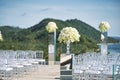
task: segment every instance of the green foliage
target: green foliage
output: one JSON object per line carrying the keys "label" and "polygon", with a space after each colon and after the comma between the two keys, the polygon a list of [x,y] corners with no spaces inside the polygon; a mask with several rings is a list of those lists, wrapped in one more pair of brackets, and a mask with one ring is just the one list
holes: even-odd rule
{"label": "green foliage", "polygon": [[[96,49],[98,49],[97,43],[100,42],[100,32],[95,29],[91,26],[79,20],[75,19],[63,21],[61,20],[47,18],[47,19],[42,20],[41,22],[33,26],[26,29],[22,29],[17,27],[3,26],[0,27],[0,30],[2,33],[4,40],[3,42],[0,42],[0,49],[4,49],[5,50],[9,49],[16,50],[43,50],[44,52],[44,58],[47,59],[48,57],[48,51],[49,37],[49,33],[46,31],[45,26],[46,26],[48,22],[52,21],[56,23],[58,27],[57,34],[57,39],[59,35],[59,34],[62,29],[62,28],[67,27],[75,27],[79,32],[81,36],[80,41],[81,42],[75,42],[71,44],[71,53],[73,53],[78,54],[83,53],[87,51],[96,51]],[[60,60],[60,54],[66,52],[66,44],[60,43],[57,40],[57,50],[56,48],[57,54],[57,60]],[[110,41],[113,41],[112,37]]]}

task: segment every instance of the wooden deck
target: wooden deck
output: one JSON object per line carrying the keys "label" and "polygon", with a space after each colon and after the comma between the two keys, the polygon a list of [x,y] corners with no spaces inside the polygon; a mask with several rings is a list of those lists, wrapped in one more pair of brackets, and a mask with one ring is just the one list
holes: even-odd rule
{"label": "wooden deck", "polygon": [[39,65],[38,69],[34,72],[30,72],[26,74],[24,74],[24,75],[19,77],[17,76],[18,77],[13,77],[13,79],[11,80],[60,80],[60,65]]}

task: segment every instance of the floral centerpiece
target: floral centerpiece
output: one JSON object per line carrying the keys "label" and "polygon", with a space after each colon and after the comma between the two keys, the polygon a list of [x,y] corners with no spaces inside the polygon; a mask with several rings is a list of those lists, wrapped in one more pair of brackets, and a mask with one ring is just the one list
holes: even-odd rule
{"label": "floral centerpiece", "polygon": [[[51,58],[49,58],[49,61],[53,61],[54,58],[54,61],[56,61],[56,29],[58,29],[58,28],[55,22],[50,22],[46,25],[46,29],[50,34],[49,34],[49,47],[48,48],[49,53],[54,53],[54,55],[52,55],[52,57],[51,57],[51,54],[49,54],[50,55],[49,57],[51,57]],[[54,34],[54,37],[53,37]],[[53,34],[53,33],[55,33]],[[53,38],[54,38],[54,39]],[[54,45],[53,45],[54,44]]]}
{"label": "floral centerpiece", "polygon": [[103,34],[101,34],[101,40],[104,41],[104,37],[105,38]]}
{"label": "floral centerpiece", "polygon": [[0,32],[0,41],[3,41],[3,36],[2,38],[1,30]]}
{"label": "floral centerpiece", "polygon": [[[56,29],[58,29],[58,28],[55,22],[49,22],[46,26],[46,30],[50,33],[49,36],[49,43],[52,44],[53,44],[53,35],[55,40],[56,35]],[[53,34],[54,31],[54,36]]]}
{"label": "floral centerpiece", "polygon": [[106,21],[102,21],[99,26],[100,31],[103,33],[107,31],[110,27],[109,23]]}
{"label": "floral centerpiece", "polygon": [[102,34],[101,35],[101,40],[104,41],[107,37],[107,32],[110,27],[109,23],[107,21],[103,21],[99,24],[99,28]]}
{"label": "floral centerpiece", "polygon": [[70,43],[72,43],[76,41],[79,41],[80,36],[78,31],[76,31],[78,30],[72,27],[65,27],[67,28],[63,28],[60,33],[58,39],[59,42],[61,43],[62,42],[67,44],[67,52],[65,53],[69,54]]}
{"label": "floral centerpiece", "polygon": [[46,30],[51,33],[52,32],[56,31],[57,28],[58,30],[58,28],[55,22],[49,22],[46,27]]}

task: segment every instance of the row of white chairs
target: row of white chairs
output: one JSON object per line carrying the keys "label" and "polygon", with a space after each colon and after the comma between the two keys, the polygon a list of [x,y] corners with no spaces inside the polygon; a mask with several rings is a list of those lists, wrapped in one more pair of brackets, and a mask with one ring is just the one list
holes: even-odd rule
{"label": "row of white chairs", "polygon": [[7,50],[0,50],[0,79],[7,80],[12,80],[13,76],[21,76],[21,77],[26,74],[27,74],[32,71],[37,71],[38,65],[40,62],[43,66],[45,63],[45,59],[42,58],[44,57],[38,58],[37,58],[36,54],[40,54],[42,57],[43,53],[42,51],[29,51],[31,50],[26,51],[18,50],[19,51]]}
{"label": "row of white chairs", "polygon": [[[72,63],[73,69],[73,80],[94,80],[92,79],[99,80],[106,80],[111,77],[113,77],[113,72],[114,74],[114,76],[119,75],[120,75],[119,73],[120,71],[120,54],[109,54],[106,56],[104,56],[99,53],[91,52],[87,52],[87,53],[76,55],[78,56],[73,55]],[[114,71],[113,68],[113,64],[114,66]]]}

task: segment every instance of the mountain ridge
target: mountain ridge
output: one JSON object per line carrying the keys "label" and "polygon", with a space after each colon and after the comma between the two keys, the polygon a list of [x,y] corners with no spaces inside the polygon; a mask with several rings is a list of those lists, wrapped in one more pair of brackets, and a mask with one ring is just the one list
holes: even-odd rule
{"label": "mountain ridge", "polygon": [[[80,38],[80,42],[76,42],[71,44],[71,52],[76,54],[83,53],[87,51],[97,51],[98,49],[97,43],[101,42],[100,41],[100,35],[101,33],[97,30],[88,24],[81,21],[82,20],[72,19],[64,21],[57,19],[46,18],[44,19],[38,23],[30,27],[25,29],[12,27],[8,26],[1,26],[0,29],[2,33],[4,40],[3,42],[0,42],[0,49],[4,49],[21,50],[43,50],[45,55],[44,56],[46,59],[48,55],[48,45],[50,40],[49,39],[51,38],[50,35],[54,35],[47,32],[45,27],[48,23],[48,22],[52,21],[56,23],[58,27],[57,34],[57,38],[58,38],[60,31],[65,27],[75,27],[79,32],[81,36]],[[57,56],[60,56],[60,53],[65,53],[66,51],[66,45],[62,43],[61,45],[58,41],[57,39]],[[117,41],[111,38],[111,40],[109,41],[115,42]]]}

